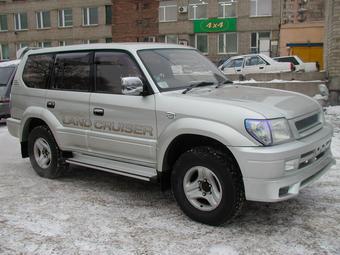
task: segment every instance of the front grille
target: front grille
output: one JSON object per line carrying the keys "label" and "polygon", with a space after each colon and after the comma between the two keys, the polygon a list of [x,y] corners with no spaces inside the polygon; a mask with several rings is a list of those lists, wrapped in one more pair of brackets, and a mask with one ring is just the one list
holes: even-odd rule
{"label": "front grille", "polygon": [[330,148],[331,142],[331,140],[328,140],[327,142],[319,146],[313,150],[300,155],[300,160],[298,168],[299,169],[303,168],[317,161],[321,158],[327,153]]}
{"label": "front grille", "polygon": [[315,114],[313,115],[295,122],[295,125],[299,133],[303,132],[320,124],[319,115],[320,114]]}

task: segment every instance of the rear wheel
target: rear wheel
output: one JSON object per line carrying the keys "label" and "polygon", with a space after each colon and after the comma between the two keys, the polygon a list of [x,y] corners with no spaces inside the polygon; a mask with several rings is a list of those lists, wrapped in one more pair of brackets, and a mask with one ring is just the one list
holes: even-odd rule
{"label": "rear wheel", "polygon": [[216,150],[210,147],[196,147],[182,154],[175,164],[172,174],[172,189],[175,197],[179,205],[186,215],[195,220],[210,225],[219,225],[235,217],[240,211],[245,200],[243,182],[237,164],[231,155]]}
{"label": "rear wheel", "polygon": [[65,167],[65,163],[61,156],[61,152],[54,138],[52,133],[48,127],[44,126],[38,126],[33,129],[29,135],[28,140],[28,148],[30,160],[32,166],[38,175],[42,177],[47,178],[53,179],[59,177]]}

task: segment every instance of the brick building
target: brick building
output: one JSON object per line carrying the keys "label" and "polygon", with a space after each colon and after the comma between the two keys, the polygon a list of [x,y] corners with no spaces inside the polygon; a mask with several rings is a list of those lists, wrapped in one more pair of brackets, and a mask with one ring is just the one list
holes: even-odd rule
{"label": "brick building", "polygon": [[0,59],[12,59],[16,57],[16,52],[20,47],[29,46],[46,47],[64,45],[112,41],[112,15],[111,0],[74,0],[70,1],[64,0],[28,0],[24,1],[6,0],[0,1]]}
{"label": "brick building", "polygon": [[327,30],[325,42],[326,42],[325,53],[325,57],[326,69],[329,76],[329,80],[330,98],[332,104],[339,104],[340,100],[340,14],[340,0],[327,0],[326,17],[326,24]]}
{"label": "brick building", "polygon": [[210,58],[215,61],[224,57],[229,56],[259,52],[272,56],[277,56],[278,52],[278,47],[280,20],[280,1],[268,0],[244,0],[240,1],[226,0],[167,0],[159,2],[160,6],[159,25],[159,40],[165,42],[187,44],[196,47]]}
{"label": "brick building", "polygon": [[142,1],[136,0],[112,0],[113,9],[113,18],[112,35],[113,41],[122,42],[155,42],[158,34],[158,15],[159,1],[155,0],[146,0]]}

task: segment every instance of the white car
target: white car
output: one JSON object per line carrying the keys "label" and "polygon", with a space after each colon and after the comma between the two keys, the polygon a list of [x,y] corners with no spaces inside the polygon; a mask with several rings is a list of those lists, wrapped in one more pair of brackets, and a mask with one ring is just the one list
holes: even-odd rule
{"label": "white car", "polygon": [[273,58],[274,60],[278,62],[282,62],[293,63],[296,68],[296,71],[299,72],[317,72],[319,69],[318,64],[315,62],[303,62],[299,57],[294,55],[295,56],[285,56]]}
{"label": "white car", "polygon": [[218,68],[224,73],[228,75],[233,74],[241,74],[243,75],[253,73],[273,73],[290,72],[295,70],[294,64],[290,63],[280,63],[267,56],[263,54],[251,54],[249,55],[236,56],[229,59],[223,64]]}

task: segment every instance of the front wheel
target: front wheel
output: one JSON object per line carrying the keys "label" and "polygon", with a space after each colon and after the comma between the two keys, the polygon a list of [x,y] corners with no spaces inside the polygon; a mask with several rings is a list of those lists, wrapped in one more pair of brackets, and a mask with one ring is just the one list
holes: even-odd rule
{"label": "front wheel", "polygon": [[210,147],[196,147],[182,154],[175,164],[172,174],[172,189],[177,202],[185,214],[197,221],[211,225],[219,225],[235,217],[240,211],[245,198],[242,177],[239,171],[238,166],[234,159],[229,154],[220,152]]}

